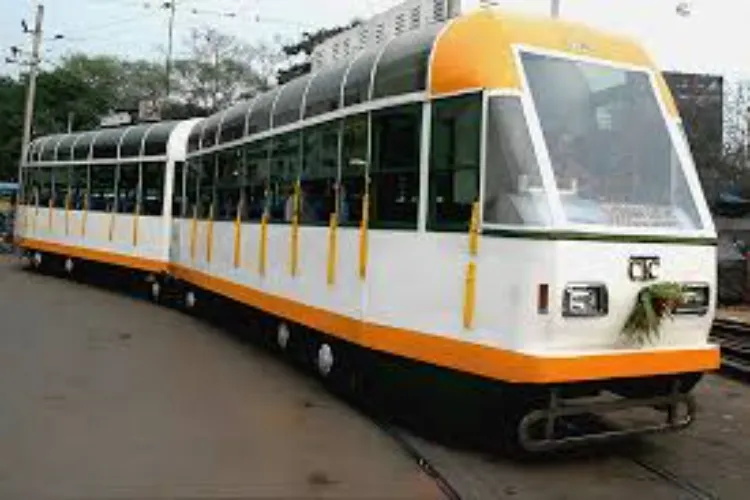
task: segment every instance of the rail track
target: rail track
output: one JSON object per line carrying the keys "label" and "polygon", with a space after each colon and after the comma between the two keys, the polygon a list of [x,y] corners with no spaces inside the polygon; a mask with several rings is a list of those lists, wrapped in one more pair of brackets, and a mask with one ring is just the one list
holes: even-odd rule
{"label": "rail track", "polygon": [[714,321],[711,333],[711,339],[716,342],[721,346],[722,367],[746,375],[750,375],[750,325],[745,323],[735,321],[718,319]]}

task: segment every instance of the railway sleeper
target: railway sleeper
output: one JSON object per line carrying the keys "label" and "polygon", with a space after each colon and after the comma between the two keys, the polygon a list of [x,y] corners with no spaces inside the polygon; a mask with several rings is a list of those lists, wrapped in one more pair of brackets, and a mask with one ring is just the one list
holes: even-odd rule
{"label": "railway sleeper", "polygon": [[[561,397],[558,388],[550,389],[547,407],[530,411],[520,421],[517,429],[518,443],[523,451],[529,453],[549,452],[602,442],[614,441],[635,436],[674,431],[686,428],[693,422],[696,412],[696,406],[693,396],[680,391],[679,381],[675,381],[672,391],[666,395],[642,398],[630,398],[616,397],[604,400],[592,400],[592,398],[570,399]],[[646,424],[642,423],[626,428],[609,425],[588,426],[584,428],[571,423],[578,417],[593,417],[600,421],[604,415],[631,410],[639,408],[655,410],[663,415],[664,420]]]}

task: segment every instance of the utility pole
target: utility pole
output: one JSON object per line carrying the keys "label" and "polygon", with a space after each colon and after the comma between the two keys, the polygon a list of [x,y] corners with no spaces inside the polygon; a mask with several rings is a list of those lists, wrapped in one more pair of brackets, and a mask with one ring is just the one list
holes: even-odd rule
{"label": "utility pole", "polygon": [[28,86],[27,91],[22,144],[22,155],[19,164],[18,179],[21,183],[22,166],[26,160],[30,143],[34,109],[36,86],[36,80],[40,59],[40,55],[42,39],[42,30],[44,14],[44,6],[37,0],[36,2],[36,17],[34,30],[30,32],[32,36],[32,48],[31,59],[29,63]]}
{"label": "utility pole", "polygon": [[551,0],[551,16],[554,18],[558,18],[560,15],[560,4],[561,0]]}
{"label": "utility pole", "polygon": [[166,66],[166,98],[169,98],[171,91],[171,83],[172,63],[173,49],[174,25],[176,14],[176,6],[177,0],[171,0],[163,5],[170,9],[168,31],[168,44]]}

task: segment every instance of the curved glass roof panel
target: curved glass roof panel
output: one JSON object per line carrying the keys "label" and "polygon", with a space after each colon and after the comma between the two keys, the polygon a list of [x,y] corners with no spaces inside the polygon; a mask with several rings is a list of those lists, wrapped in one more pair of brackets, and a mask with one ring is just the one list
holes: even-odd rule
{"label": "curved glass roof panel", "polygon": [[353,62],[346,78],[344,90],[344,106],[349,106],[365,102],[369,100],[369,95],[371,75],[373,66],[382,47],[380,47],[369,51],[361,53]]}
{"label": "curved glass roof panel", "polygon": [[301,119],[301,112],[302,102],[309,83],[312,77],[311,73],[290,82],[281,89],[281,94],[273,111],[273,116],[272,125],[274,128],[293,123]]}
{"label": "curved glass roof panel", "polygon": [[247,128],[248,135],[253,135],[270,129],[270,121],[271,109],[276,97],[280,91],[280,87],[276,87],[270,91],[258,96],[257,100],[248,119]]}
{"label": "curved glass roof panel", "polygon": [[57,161],[67,161],[72,160],[73,157],[71,149],[77,138],[81,134],[69,134],[61,141],[57,147]]}
{"label": "curved glass roof panel", "polygon": [[437,24],[420,31],[409,32],[393,40],[387,45],[383,54],[378,63],[376,70],[373,88],[373,99],[425,90],[431,50],[438,35],[443,28],[443,24]]}
{"label": "curved glass roof panel", "polygon": [[168,142],[172,132],[179,123],[175,121],[171,121],[169,122],[163,122],[154,124],[147,132],[145,137],[144,156],[165,156],[167,153]]}
{"label": "curved glass roof panel", "polygon": [[308,118],[336,110],[340,108],[341,94],[341,85],[345,74],[351,61],[346,61],[325,69],[315,75],[306,96],[304,114],[305,118]]}
{"label": "curved glass roof panel", "polygon": [[204,149],[209,148],[215,145],[219,126],[225,111],[221,111],[207,118],[203,130],[201,141],[201,148]]}
{"label": "curved glass roof panel", "polygon": [[90,132],[85,132],[77,135],[77,140],[73,148],[73,159],[78,161],[85,160],[89,160],[90,146],[99,132],[93,131]]}
{"label": "curved glass roof panel", "polygon": [[142,143],[144,136],[152,124],[140,124],[125,129],[120,140],[120,147],[119,156],[122,158],[126,158],[139,157],[141,154]]}
{"label": "curved glass roof panel", "polygon": [[55,134],[47,137],[44,141],[41,147],[41,161],[55,161],[55,154],[57,145],[64,136],[59,134]]}
{"label": "curved glass roof panel", "polygon": [[224,143],[240,139],[244,136],[245,122],[247,114],[253,103],[253,100],[247,100],[239,103],[229,109],[224,117],[221,127],[219,142]]}
{"label": "curved glass roof panel", "polygon": [[197,123],[192,129],[189,135],[188,139],[188,143],[187,152],[190,153],[194,152],[200,149],[200,140],[203,129],[205,123],[205,119]]}
{"label": "curved glass roof panel", "polygon": [[28,153],[27,162],[37,162],[37,157],[43,138],[37,138],[31,142],[29,146]]}
{"label": "curved glass roof panel", "polygon": [[100,131],[93,148],[93,159],[109,159],[117,157],[118,150],[118,146],[123,135],[127,129],[123,128],[119,128],[115,129],[104,129]]}

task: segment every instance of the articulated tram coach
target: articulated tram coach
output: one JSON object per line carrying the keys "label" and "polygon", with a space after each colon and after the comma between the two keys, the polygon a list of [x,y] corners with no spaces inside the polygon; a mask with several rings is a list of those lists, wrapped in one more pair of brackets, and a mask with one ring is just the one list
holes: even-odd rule
{"label": "articulated tram coach", "polygon": [[[719,366],[718,348],[707,341],[715,306],[715,233],[673,99],[659,71],[637,43],[576,24],[485,9],[407,33],[202,120],[40,138],[35,141],[24,166],[23,206],[18,217],[20,243],[35,264],[61,258],[69,268],[94,260],[140,271],[154,282],[154,295],[169,282],[177,283],[189,308],[211,293],[264,312],[280,349],[302,346],[323,378],[349,377],[371,353],[482,381],[494,389],[496,417],[522,449],[538,450],[617,435],[684,428],[696,410],[690,393],[702,374]],[[556,421],[583,413],[605,413],[637,407],[659,408],[665,420],[621,430],[564,435]],[[600,402],[590,397],[605,393],[619,397]],[[658,296],[656,290],[676,290],[680,296]],[[671,312],[673,320],[654,324]]]}

